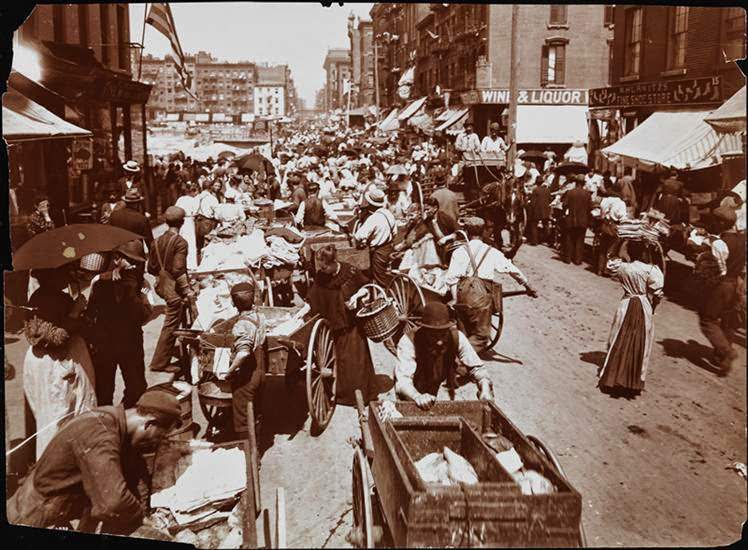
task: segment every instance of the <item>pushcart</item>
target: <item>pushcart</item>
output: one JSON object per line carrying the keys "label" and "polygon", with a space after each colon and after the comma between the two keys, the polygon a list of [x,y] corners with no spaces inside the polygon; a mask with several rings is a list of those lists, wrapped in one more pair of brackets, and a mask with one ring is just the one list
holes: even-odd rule
{"label": "pushcart", "polygon": [[[538,438],[524,435],[494,403],[476,401],[436,402],[430,410],[422,411],[412,402],[396,402],[395,406],[403,417],[382,421],[379,413],[380,403],[372,403],[365,409],[361,393],[357,391],[357,403],[361,436],[354,444],[352,474],[353,528],[348,538],[356,547],[534,547],[587,546],[582,521],[582,496],[571,486],[554,454]],[[480,481],[477,485],[443,486],[424,482],[414,463],[428,454],[446,446],[462,455],[473,465]],[[483,437],[496,433],[510,440],[526,467],[540,473],[556,487],[554,493],[525,495],[500,463]]]}
{"label": "pushcart", "polygon": [[[285,510],[285,493],[282,487],[276,488],[275,517],[274,533],[271,532],[268,510],[262,508],[260,489],[259,462],[254,426],[254,414],[253,405],[249,402],[247,411],[250,429],[247,439],[218,444],[213,444],[203,441],[188,441],[169,439],[163,441],[156,452],[145,461],[151,473],[151,494],[173,486],[191,462],[192,455],[199,449],[223,449],[242,448],[245,454],[246,472],[246,487],[239,497],[242,534],[241,548],[258,548],[257,519],[262,515],[264,548],[284,548],[286,539]],[[187,526],[194,534],[207,529],[217,535],[222,530],[226,533],[225,521],[207,520],[200,520]],[[172,536],[185,527],[173,524],[168,529]],[[229,509],[235,502],[228,502]]]}

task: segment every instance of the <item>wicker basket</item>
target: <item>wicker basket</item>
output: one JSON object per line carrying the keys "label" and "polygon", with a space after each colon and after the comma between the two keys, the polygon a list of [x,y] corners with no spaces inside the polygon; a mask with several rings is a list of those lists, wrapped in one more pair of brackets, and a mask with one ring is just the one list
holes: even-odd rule
{"label": "wicker basket", "polygon": [[362,321],[362,327],[364,332],[369,339],[377,343],[382,342],[393,335],[399,326],[399,320],[396,308],[392,299],[388,297],[383,289],[377,285],[369,284],[361,288],[371,288],[375,291],[368,301],[364,305],[356,314],[357,318]]}

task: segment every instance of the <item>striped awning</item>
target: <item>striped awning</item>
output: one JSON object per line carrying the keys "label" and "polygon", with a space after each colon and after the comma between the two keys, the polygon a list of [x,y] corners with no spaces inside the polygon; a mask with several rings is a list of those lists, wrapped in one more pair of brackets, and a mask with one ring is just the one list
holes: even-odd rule
{"label": "striped awning", "polygon": [[434,131],[445,131],[447,130],[459,122],[464,122],[464,120],[467,116],[469,110],[470,109],[466,108],[461,109],[454,109],[449,117],[445,120]]}
{"label": "striped awning", "polygon": [[378,126],[380,130],[385,131],[393,131],[399,128],[398,114],[398,110],[399,109],[395,108],[380,122]]}
{"label": "striped awning", "polygon": [[725,133],[746,132],[746,87],[744,86],[716,110],[706,117],[705,121],[719,133]]}
{"label": "striped awning", "polygon": [[398,121],[405,121],[418,112],[422,108],[428,98],[424,96],[424,97],[413,101],[406,106],[401,112],[398,116]]}
{"label": "striped awning", "polygon": [[626,162],[635,164],[644,169],[651,169],[658,165],[679,169],[698,169],[721,163],[723,156],[739,153],[742,149],[741,137],[739,133],[727,134],[719,134],[703,119],[710,113],[703,111],[684,111],[682,112],[656,112],[614,144],[603,149],[602,153],[608,158],[618,156]]}

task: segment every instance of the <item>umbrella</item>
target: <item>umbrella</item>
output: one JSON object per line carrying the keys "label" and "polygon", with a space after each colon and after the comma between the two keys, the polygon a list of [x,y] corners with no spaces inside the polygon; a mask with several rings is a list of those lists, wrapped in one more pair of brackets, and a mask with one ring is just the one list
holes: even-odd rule
{"label": "umbrella", "polygon": [[407,175],[409,174],[408,170],[404,166],[400,164],[396,164],[389,167],[386,171],[386,175]]}
{"label": "umbrella", "polygon": [[520,159],[524,161],[537,162],[544,163],[547,158],[542,151],[532,150],[524,153],[520,155]]}
{"label": "umbrella", "polygon": [[272,166],[272,162],[262,155],[256,152],[252,152],[234,159],[234,165],[243,171],[264,171],[267,163]]}
{"label": "umbrella", "polygon": [[102,224],[73,224],[64,226],[36,235],[19,248],[13,256],[13,266],[15,270],[42,269],[53,269],[77,260],[90,253],[109,251],[124,243],[143,238],[139,235],[121,228]]}
{"label": "umbrella", "polygon": [[585,164],[577,162],[562,162],[557,165],[555,169],[558,174],[566,176],[576,174],[585,174],[589,172],[589,167]]}

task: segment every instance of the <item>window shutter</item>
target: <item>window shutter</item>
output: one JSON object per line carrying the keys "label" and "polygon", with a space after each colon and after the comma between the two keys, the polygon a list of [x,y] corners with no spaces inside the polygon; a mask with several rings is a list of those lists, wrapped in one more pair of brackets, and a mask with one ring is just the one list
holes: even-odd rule
{"label": "window shutter", "polygon": [[542,46],[541,59],[541,70],[540,81],[541,87],[545,87],[548,83],[547,77],[548,75],[548,46]]}
{"label": "window shutter", "polygon": [[556,55],[555,78],[555,84],[565,84],[565,45],[555,45]]}

